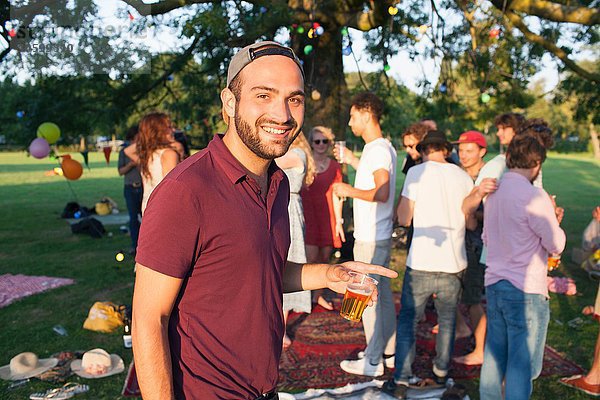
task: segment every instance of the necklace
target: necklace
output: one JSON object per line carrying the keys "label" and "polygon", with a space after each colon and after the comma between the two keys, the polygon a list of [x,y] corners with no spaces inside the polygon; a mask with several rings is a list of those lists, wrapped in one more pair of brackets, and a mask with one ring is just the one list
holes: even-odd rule
{"label": "necklace", "polygon": [[325,158],[325,159],[316,161],[316,165],[317,173],[322,173],[326,171],[329,166],[330,159],[329,158]]}

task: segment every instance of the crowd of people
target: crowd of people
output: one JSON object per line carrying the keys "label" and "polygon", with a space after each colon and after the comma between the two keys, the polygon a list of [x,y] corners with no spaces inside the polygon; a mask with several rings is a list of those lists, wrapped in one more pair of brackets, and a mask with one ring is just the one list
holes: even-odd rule
{"label": "crowd of people", "polygon": [[[547,281],[547,256],[559,256],[567,242],[560,224],[565,211],[542,188],[541,167],[552,144],[552,131],[543,119],[527,119],[516,113],[501,114],[494,121],[500,143],[508,148],[486,164],[487,141],[482,133],[469,129],[452,144],[430,118],[411,124],[401,136],[406,155],[401,170],[406,176],[399,198],[395,199],[397,153],[379,125],[385,109],[380,98],[369,92],[360,93],[351,100],[349,125],[353,134],[366,142],[359,157],[343,146],[334,146],[335,135],[328,127],[316,126],[304,134],[304,71],[292,50],[274,42],[258,42],[239,51],[229,64],[226,87],[221,93],[226,132],[215,136],[207,148],[186,159],[167,114],[149,113],[127,137],[133,142],[120,153],[119,173],[125,176],[125,195],[130,213],[133,251],[137,253],[133,313],[133,350],[143,398],[276,399],[277,369],[281,353],[293,343],[284,330],[289,311],[310,313],[313,302],[330,311],[333,307],[323,289],[344,293],[349,270],[367,273],[380,281],[371,305],[362,315],[366,346],[356,359],[343,360],[339,367],[348,373],[377,377],[394,367],[393,378],[382,386],[383,393],[405,400],[408,388],[442,387],[447,382],[455,338],[473,333],[476,345],[472,353],[454,359],[461,364],[482,366],[480,389],[481,399],[526,399],[532,394],[532,381],[540,375],[549,317]],[[433,301],[438,317],[435,359],[430,377],[416,377],[412,370],[416,345],[416,329],[428,303]],[[402,289],[400,314],[396,315],[390,281],[398,275],[390,268],[393,224],[408,228],[408,253]],[[341,206],[352,198],[354,230],[353,261],[329,266],[331,253],[346,240]],[[343,163],[356,170],[354,185],[342,181]],[[135,222],[143,214],[139,239]],[[467,316],[458,311],[460,302],[466,306]]]}

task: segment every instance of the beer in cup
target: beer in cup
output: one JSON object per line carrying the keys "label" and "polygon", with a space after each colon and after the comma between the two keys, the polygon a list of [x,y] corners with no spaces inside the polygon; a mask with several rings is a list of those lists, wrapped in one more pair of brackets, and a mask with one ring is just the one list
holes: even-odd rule
{"label": "beer in cup", "polygon": [[364,311],[373,293],[378,281],[368,276],[368,275],[356,272],[349,272],[350,277],[341,307],[340,314],[345,319],[355,322],[359,322],[361,319]]}
{"label": "beer in cup", "polygon": [[556,269],[560,263],[561,256],[559,255],[549,255],[547,259],[547,261],[548,271],[552,271]]}
{"label": "beer in cup", "polygon": [[338,156],[338,162],[343,164],[344,162],[344,154],[346,146],[346,141],[335,141],[334,145],[337,150]]}

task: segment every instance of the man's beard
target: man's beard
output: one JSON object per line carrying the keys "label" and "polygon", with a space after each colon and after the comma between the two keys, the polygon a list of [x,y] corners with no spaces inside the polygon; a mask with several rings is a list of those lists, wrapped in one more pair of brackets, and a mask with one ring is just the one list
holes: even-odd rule
{"label": "man's beard", "polygon": [[[267,120],[264,118],[260,118],[256,121],[254,129],[239,115],[239,110],[236,110],[234,121],[237,133],[244,144],[255,154],[259,157],[267,160],[271,160],[283,156],[288,150],[291,144],[298,135],[300,131],[297,127],[297,123],[293,118],[282,124],[271,120]],[[260,136],[258,132],[263,123],[278,125],[283,125],[292,130],[296,130],[293,136],[287,136],[286,139],[282,139],[281,141],[288,141],[281,146],[269,145],[261,142]]]}

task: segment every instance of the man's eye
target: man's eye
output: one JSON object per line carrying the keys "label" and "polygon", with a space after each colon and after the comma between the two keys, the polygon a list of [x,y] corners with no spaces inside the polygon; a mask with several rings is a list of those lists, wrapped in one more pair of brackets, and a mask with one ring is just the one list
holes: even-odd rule
{"label": "man's eye", "polygon": [[256,96],[258,97],[256,98],[263,99],[267,99],[269,98],[268,94],[260,94]]}
{"label": "man's eye", "polygon": [[303,98],[295,97],[296,98],[292,98],[288,101],[290,101],[290,103],[298,104],[302,104],[304,103],[304,99]]}

